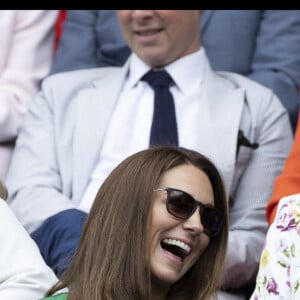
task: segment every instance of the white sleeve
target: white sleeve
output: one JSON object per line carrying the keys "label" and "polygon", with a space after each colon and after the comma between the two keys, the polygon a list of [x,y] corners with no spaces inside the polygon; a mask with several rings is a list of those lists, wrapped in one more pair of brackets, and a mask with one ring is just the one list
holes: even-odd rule
{"label": "white sleeve", "polygon": [[21,299],[24,300],[32,300],[42,298],[47,290],[58,280],[50,268],[45,263],[34,241],[33,241],[4,201],[0,198],[0,299],[11,300]]}

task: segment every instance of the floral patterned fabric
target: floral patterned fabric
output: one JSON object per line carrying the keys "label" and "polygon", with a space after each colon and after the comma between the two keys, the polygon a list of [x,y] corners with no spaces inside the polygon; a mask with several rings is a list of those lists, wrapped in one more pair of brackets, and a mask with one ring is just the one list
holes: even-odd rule
{"label": "floral patterned fabric", "polygon": [[300,299],[300,194],[295,194],[281,199],[279,203],[278,210],[274,221],[271,225],[267,233],[265,245],[262,252],[260,262],[258,274],[256,280],[256,286],[250,300],[274,299],[279,300],[293,300]]}

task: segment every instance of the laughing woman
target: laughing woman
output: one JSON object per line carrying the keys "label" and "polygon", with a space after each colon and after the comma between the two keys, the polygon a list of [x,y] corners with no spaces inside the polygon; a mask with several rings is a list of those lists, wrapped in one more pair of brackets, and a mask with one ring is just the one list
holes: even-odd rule
{"label": "laughing woman", "polygon": [[[212,162],[199,153],[181,148],[157,147],[136,153],[125,160],[111,173],[99,190],[85,225],[79,246],[73,258],[70,268],[65,272],[60,281],[47,293],[48,299],[89,300],[116,300],[193,299],[209,299],[214,297],[220,283],[227,244],[228,228],[228,218],[227,205],[222,178]],[[68,293],[60,292],[67,287]]]}

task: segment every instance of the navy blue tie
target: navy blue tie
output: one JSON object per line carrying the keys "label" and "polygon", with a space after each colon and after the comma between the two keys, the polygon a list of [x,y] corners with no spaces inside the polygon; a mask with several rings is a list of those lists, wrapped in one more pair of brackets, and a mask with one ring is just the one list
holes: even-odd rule
{"label": "navy blue tie", "polygon": [[154,110],[152,123],[150,137],[150,146],[165,145],[174,146],[178,146],[177,124],[176,121],[175,106],[173,97],[168,87],[173,83],[171,76],[164,70],[151,70],[142,77],[142,81],[145,81],[153,88],[155,96],[154,99]]}

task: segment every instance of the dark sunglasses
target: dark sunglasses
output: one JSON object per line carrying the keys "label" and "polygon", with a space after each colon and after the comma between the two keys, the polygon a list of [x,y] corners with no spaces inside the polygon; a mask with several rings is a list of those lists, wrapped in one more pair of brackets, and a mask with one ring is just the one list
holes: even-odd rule
{"label": "dark sunglasses", "polygon": [[172,215],[178,218],[183,219],[187,219],[191,217],[199,205],[200,209],[200,213],[201,223],[204,229],[204,231],[208,236],[213,237],[217,235],[220,231],[222,227],[223,223],[223,217],[221,213],[217,209],[210,205],[201,203],[202,202],[197,201],[190,195],[184,191],[168,187],[154,190],[155,191],[166,191],[167,193],[166,207],[168,212]]}

